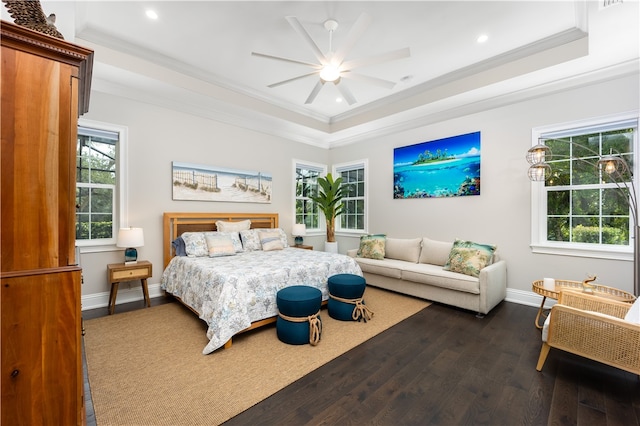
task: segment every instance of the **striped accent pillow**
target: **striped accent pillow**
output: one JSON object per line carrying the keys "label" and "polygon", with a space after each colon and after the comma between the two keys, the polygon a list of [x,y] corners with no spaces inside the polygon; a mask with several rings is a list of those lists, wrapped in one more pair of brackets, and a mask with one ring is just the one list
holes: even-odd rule
{"label": "striped accent pillow", "polygon": [[281,239],[281,233],[277,230],[270,230],[268,231],[259,231],[261,245],[262,245],[262,251],[281,250],[285,247]]}
{"label": "striped accent pillow", "polygon": [[208,248],[208,253],[209,257],[215,257],[224,256],[235,255],[236,251],[234,247],[233,242],[230,236],[226,235],[218,235],[211,233],[207,233],[205,237]]}

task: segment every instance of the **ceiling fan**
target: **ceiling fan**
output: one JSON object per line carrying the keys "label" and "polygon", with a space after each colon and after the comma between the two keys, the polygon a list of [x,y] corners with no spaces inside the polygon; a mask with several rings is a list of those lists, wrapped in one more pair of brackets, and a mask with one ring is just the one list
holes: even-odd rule
{"label": "ceiling fan", "polygon": [[331,19],[324,22],[324,27],[329,33],[329,50],[327,54],[323,53],[296,17],[290,16],[285,18],[293,28],[304,40],[312,50],[319,63],[314,63],[256,52],[250,53],[255,56],[308,66],[315,71],[268,85],[268,87],[272,88],[314,75],[319,75],[319,79],[304,103],[309,104],[313,102],[325,83],[333,83],[338,89],[349,105],[356,103],[356,99],[343,81],[343,77],[363,81],[367,83],[390,89],[394,87],[395,83],[391,81],[351,72],[357,68],[395,60],[410,56],[409,47],[363,58],[345,61],[345,59],[351,49],[366,30],[371,22],[371,17],[363,12],[357,20],[349,32],[343,44],[337,51],[333,52],[332,39],[333,33],[338,27],[338,21]]}

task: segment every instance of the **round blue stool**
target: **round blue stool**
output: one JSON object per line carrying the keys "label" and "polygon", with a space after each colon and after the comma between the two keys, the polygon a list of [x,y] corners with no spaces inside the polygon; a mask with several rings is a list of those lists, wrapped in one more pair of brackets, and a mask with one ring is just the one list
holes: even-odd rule
{"label": "round blue stool", "polygon": [[313,287],[301,285],[297,285],[284,288],[278,291],[276,300],[278,311],[278,315],[276,323],[277,335],[282,342],[295,345],[307,344],[316,345],[319,341],[321,336],[322,326],[321,319],[319,313],[322,301],[322,294],[320,290]]}
{"label": "round blue stool", "polygon": [[364,320],[364,322],[372,318],[373,312],[365,306],[363,298],[366,286],[366,281],[363,277],[353,274],[337,274],[328,278],[328,289],[330,293],[328,303],[328,313],[332,318],[344,321],[357,321]]}

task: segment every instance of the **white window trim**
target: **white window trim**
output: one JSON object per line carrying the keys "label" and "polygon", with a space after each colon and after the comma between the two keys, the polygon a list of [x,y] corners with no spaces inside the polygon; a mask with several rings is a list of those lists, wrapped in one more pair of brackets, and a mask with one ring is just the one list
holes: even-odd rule
{"label": "white window trim", "polygon": [[340,224],[339,220],[336,221],[336,235],[347,236],[360,235],[369,233],[368,232],[369,192],[368,159],[354,161],[336,164],[332,166],[332,176],[337,176],[338,172],[344,169],[352,169],[362,167],[364,168],[364,174],[365,190],[364,199],[365,203],[364,222],[364,230],[359,230],[343,229]]}
{"label": "white window trim", "polygon": [[[322,164],[298,159],[293,159],[292,162],[293,165],[292,170],[292,191],[293,221],[292,226],[296,219],[296,168],[304,168],[317,169],[321,176],[326,176],[328,168],[326,164]],[[317,236],[326,234],[326,221],[324,220],[324,216],[320,210],[319,213],[319,228],[306,228],[307,236]]]}
{"label": "white window trim", "polygon": [[[535,182],[531,181],[531,242],[530,246],[533,253],[595,258],[616,260],[633,261],[633,242],[628,246],[604,246],[596,244],[577,244],[565,242],[558,242],[546,241],[546,201],[544,187],[544,182]],[[640,120],[638,110],[607,116],[532,128],[531,146],[538,144],[540,137],[545,134],[566,132],[570,133],[572,129],[583,129],[587,132],[589,127],[601,127],[614,122],[620,122],[628,120]],[[640,195],[638,191],[638,179],[640,167],[638,163],[640,147],[638,147],[638,132],[636,132],[636,140],[634,146],[634,168],[633,172],[636,190],[636,200]],[[629,238],[633,238],[632,232]]]}
{"label": "white window trim", "polygon": [[95,240],[86,241],[76,240],[76,246],[80,248],[81,253],[103,252],[121,250],[123,249],[116,247],[116,236],[119,228],[128,226],[128,208],[129,202],[128,169],[128,127],[85,119],[81,117],[78,121],[78,126],[91,128],[108,131],[117,132],[119,137],[116,154],[117,158],[116,205],[114,213],[115,229],[116,234],[113,238],[104,240],[99,242]]}

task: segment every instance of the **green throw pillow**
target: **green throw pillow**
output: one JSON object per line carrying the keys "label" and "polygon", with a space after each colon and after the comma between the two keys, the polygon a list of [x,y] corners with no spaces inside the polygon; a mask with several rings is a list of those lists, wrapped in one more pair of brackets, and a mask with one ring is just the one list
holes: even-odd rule
{"label": "green throw pillow", "polygon": [[480,270],[491,263],[497,246],[486,244],[481,244],[470,241],[456,240],[450,252],[449,257],[443,269],[476,277],[479,277]]}
{"label": "green throw pillow", "polygon": [[362,235],[360,238],[360,244],[357,255],[358,257],[375,259],[382,260],[385,255],[385,250],[386,234],[375,234],[373,235]]}

